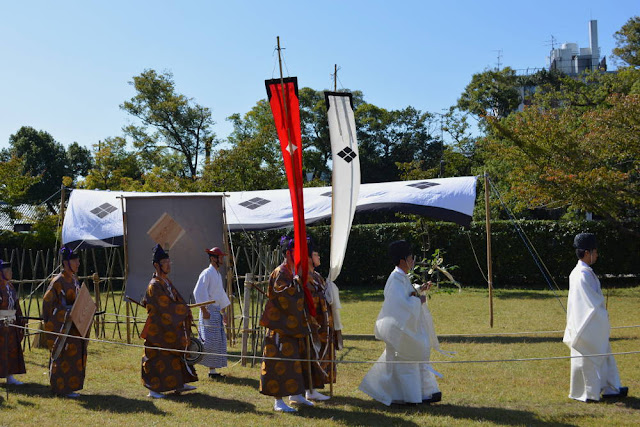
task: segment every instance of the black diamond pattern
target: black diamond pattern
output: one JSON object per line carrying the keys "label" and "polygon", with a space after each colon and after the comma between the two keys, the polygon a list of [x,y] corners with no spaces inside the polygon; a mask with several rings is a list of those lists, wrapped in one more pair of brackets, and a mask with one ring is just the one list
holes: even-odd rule
{"label": "black diamond pattern", "polygon": [[430,182],[417,182],[419,183],[408,184],[408,186],[415,187],[415,188],[424,189],[435,186],[440,185],[441,184]]}
{"label": "black diamond pattern", "polygon": [[339,154],[337,155],[344,159],[347,163],[349,163],[357,156],[355,152],[351,149],[349,147],[345,147],[344,149],[337,153]]}
{"label": "black diamond pattern", "polygon": [[256,209],[270,202],[270,200],[268,200],[258,197],[254,198],[240,203],[238,204],[242,206],[252,210]]}
{"label": "black diamond pattern", "polygon": [[91,210],[90,212],[102,219],[111,213],[117,210],[117,208],[112,205],[108,203],[105,203]]}
{"label": "black diamond pattern", "polygon": [[328,192],[322,193],[321,196],[330,197],[332,196],[332,192],[330,191]]}

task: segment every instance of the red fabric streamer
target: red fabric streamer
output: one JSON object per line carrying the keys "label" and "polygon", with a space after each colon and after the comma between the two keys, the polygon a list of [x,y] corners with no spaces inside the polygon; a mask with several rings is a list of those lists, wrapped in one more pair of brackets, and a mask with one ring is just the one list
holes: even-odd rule
{"label": "red fabric streamer", "polygon": [[306,231],[306,226],[304,216],[302,157],[301,131],[297,79],[296,76],[284,79],[274,79],[265,81],[266,88],[280,142],[292,205],[295,244],[294,251],[294,259],[297,274],[300,278],[310,316],[316,316],[315,308],[311,294],[307,286],[308,270],[308,255]]}

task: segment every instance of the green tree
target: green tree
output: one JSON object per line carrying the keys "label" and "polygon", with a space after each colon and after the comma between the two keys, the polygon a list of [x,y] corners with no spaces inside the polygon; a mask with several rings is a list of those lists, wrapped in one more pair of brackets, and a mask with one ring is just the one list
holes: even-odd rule
{"label": "green tree", "polygon": [[[41,178],[30,187],[25,197],[25,203],[40,204],[60,189],[65,176],[72,176],[73,172],[70,167],[67,153],[62,145],[54,140],[50,134],[42,130],[38,131],[31,127],[24,126],[9,138],[10,147],[7,152],[9,156],[22,158],[23,165],[22,174]],[[55,213],[55,208],[51,202],[47,200],[47,205],[52,213]]]}
{"label": "green tree", "polygon": [[616,46],[613,50],[613,55],[632,67],[640,68],[640,16],[634,16],[627,21],[614,35],[616,42]]}
{"label": "green tree", "polygon": [[67,159],[70,175],[75,178],[86,176],[91,168],[93,167],[93,159],[90,150],[81,146],[76,142],[72,142],[67,149]]}
{"label": "green tree", "polygon": [[457,107],[461,110],[472,114],[482,119],[486,117],[501,118],[505,117],[517,109],[521,101],[520,94],[518,90],[518,80],[515,71],[509,67],[506,67],[501,70],[486,70],[481,73],[474,74],[470,83],[466,86],[457,103]]}
{"label": "green tree", "polygon": [[127,150],[127,141],[122,137],[110,137],[93,145],[95,162],[93,167],[88,172],[82,186],[89,189],[116,190],[125,190],[129,189],[137,182],[141,181],[143,176],[141,167],[137,155],[133,152]]}
{"label": "green tree", "polygon": [[199,163],[199,156],[203,153],[209,151],[215,142],[215,135],[211,129],[214,122],[212,118],[210,109],[199,105],[183,95],[176,92],[172,74],[168,72],[159,74],[154,70],[146,70],[129,83],[135,87],[137,94],[129,100],[124,102],[120,107],[133,116],[139,119],[142,124],[138,126],[132,124],[123,129],[126,135],[132,138],[134,146],[145,154],[153,161],[158,160],[164,153],[164,149],[168,149],[179,154],[180,158],[184,163],[184,174],[195,180],[197,176]]}
{"label": "green tree", "polygon": [[236,113],[228,118],[233,124],[233,130],[228,138],[229,148],[221,149],[213,155],[212,159],[204,168],[200,185],[201,189],[207,191],[241,191],[265,189],[282,188],[286,186],[286,180],[280,147],[269,103],[265,100],[261,100],[247,113],[243,117]]}
{"label": "green tree", "polygon": [[426,168],[436,167],[440,159],[441,145],[440,141],[432,137],[434,122],[432,115],[410,107],[400,110],[387,110],[368,103],[363,103],[356,109],[355,113],[361,168],[362,183],[391,181],[400,179],[400,172],[396,164],[414,161],[422,161]]}
{"label": "green tree", "polygon": [[492,135],[484,140],[485,158],[495,177],[499,176],[510,190],[505,196],[521,209],[544,208],[566,208],[572,210],[592,212],[607,219],[619,221],[636,214],[640,203],[640,95],[610,95],[601,107],[586,110],[569,106],[547,109],[535,105],[503,120],[493,119],[489,122],[493,129]]}
{"label": "green tree", "polygon": [[19,214],[14,208],[23,202],[29,190],[32,186],[40,181],[40,177],[24,174],[24,168],[23,159],[19,158],[14,155],[5,160],[0,163],[0,211],[7,215],[11,220],[19,219]]}

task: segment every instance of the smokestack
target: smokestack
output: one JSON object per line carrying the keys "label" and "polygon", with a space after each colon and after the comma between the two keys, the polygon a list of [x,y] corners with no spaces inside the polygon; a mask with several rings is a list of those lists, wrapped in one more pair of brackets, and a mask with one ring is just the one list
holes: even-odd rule
{"label": "smokestack", "polygon": [[589,25],[589,35],[591,55],[591,69],[595,71],[598,67],[600,54],[598,43],[597,20],[590,20]]}

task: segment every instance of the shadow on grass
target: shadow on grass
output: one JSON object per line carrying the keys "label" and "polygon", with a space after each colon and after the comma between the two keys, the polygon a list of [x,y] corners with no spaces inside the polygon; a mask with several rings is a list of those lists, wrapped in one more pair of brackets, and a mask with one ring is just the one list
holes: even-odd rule
{"label": "shadow on grass", "polygon": [[467,420],[476,422],[481,421],[488,421],[500,425],[539,425],[570,426],[574,425],[555,421],[544,421],[538,418],[533,412],[515,409],[511,409],[491,407],[480,407],[464,406],[448,404],[437,404],[421,410],[427,412],[434,416],[445,416],[463,420]]}
{"label": "shadow on grass", "polygon": [[171,394],[167,394],[167,399],[169,400],[183,402],[187,405],[192,408],[209,409],[233,412],[249,412],[258,413],[254,404],[249,403],[239,400],[223,398],[195,392],[197,393],[186,393],[181,395]]}
{"label": "shadow on grass", "polygon": [[613,398],[601,400],[601,402],[607,404],[617,406],[622,406],[633,409],[640,409],[640,399],[635,397],[628,397],[622,398]]}
{"label": "shadow on grass", "polygon": [[[506,344],[529,343],[556,343],[563,344],[562,339],[562,335],[559,334],[554,336],[535,336],[527,335],[505,336],[494,336],[490,335],[482,336],[439,336],[440,343],[452,343],[485,344]],[[624,337],[610,337],[609,342],[631,339]]]}
{"label": "shadow on grass", "polygon": [[129,398],[115,395],[82,395],[76,399],[84,409],[96,411],[103,411],[122,414],[135,413],[145,413],[157,415],[165,415],[167,413],[157,408],[152,400],[148,397],[146,400]]}
{"label": "shadow on grass", "polygon": [[356,289],[350,289],[344,290],[340,292],[340,298],[342,302],[355,302],[370,301],[381,302],[384,300],[383,289],[358,288]]}
{"label": "shadow on grass", "polygon": [[244,386],[253,388],[257,390],[259,386],[259,379],[240,377],[235,377],[227,374],[225,378],[221,380],[209,380],[208,382],[213,384],[217,383],[224,384],[229,384],[233,385]]}
{"label": "shadow on grass", "polygon": [[[500,425],[544,425],[567,426],[571,425],[554,421],[546,422],[540,419],[532,412],[522,410],[491,407],[480,407],[464,406],[442,403],[430,405],[422,404],[411,406],[392,404],[389,408],[373,400],[366,400],[354,397],[338,397],[333,401],[327,402],[320,408],[311,408],[299,413],[302,417],[311,418],[344,419],[348,424],[369,425],[400,425],[409,426],[422,425],[401,418],[410,415],[419,416],[423,414],[435,417],[449,417],[460,420],[473,421],[487,421]],[[338,407],[346,404],[368,412],[356,412],[339,409]]]}
{"label": "shadow on grass", "polygon": [[[403,407],[399,410],[393,407],[382,413],[387,408],[380,404],[376,407],[375,402],[352,397],[346,397],[340,396],[314,407],[297,406],[298,412],[292,415],[305,419],[326,420],[342,422],[348,425],[365,425],[386,426],[388,425],[412,427],[422,425],[402,418],[408,413],[407,408]],[[358,410],[344,406],[350,405]],[[379,409],[376,411],[370,411],[370,409]]]}
{"label": "shadow on grass", "polygon": [[[538,291],[514,291],[502,292],[498,290],[494,290],[494,296],[499,299],[532,299],[537,300],[554,299],[558,297],[556,289],[556,295],[550,291],[546,292]],[[561,291],[568,291],[566,290],[561,288]],[[562,299],[563,297],[562,295],[558,296]],[[563,303],[565,302],[563,299]]]}

